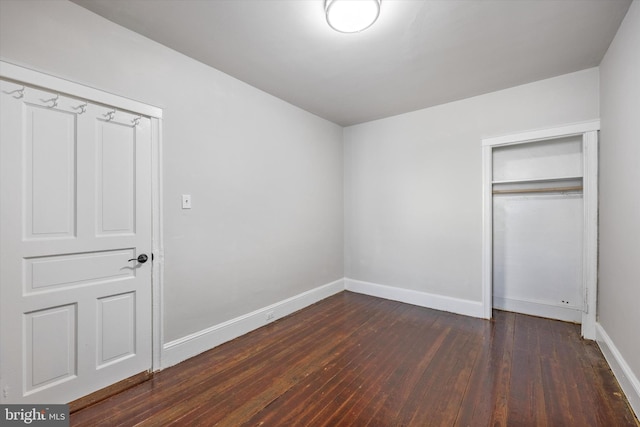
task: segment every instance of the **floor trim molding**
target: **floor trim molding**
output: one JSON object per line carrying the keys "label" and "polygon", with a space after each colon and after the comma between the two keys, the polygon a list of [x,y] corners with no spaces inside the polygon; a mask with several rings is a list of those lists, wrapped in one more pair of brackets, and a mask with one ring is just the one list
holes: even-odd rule
{"label": "floor trim molding", "polygon": [[[172,366],[242,335],[295,312],[319,301],[344,290],[344,278],[335,281],[249,313],[164,344],[161,359],[162,369]],[[268,312],[273,312],[273,318],[267,320]]]}
{"label": "floor trim molding", "polygon": [[484,307],[482,302],[462,299],[407,289],[372,283],[353,279],[345,278],[345,289],[349,291],[401,302],[428,308],[479,318],[484,318]]}
{"label": "floor trim molding", "polygon": [[640,380],[635,375],[603,327],[600,323],[596,323],[596,340],[606,360],[623,390],[632,409],[635,413],[636,417],[640,419]]}

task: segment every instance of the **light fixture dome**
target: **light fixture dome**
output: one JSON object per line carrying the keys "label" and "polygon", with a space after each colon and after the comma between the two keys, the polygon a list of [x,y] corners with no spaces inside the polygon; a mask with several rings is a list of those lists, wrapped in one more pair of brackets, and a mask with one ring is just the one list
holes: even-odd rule
{"label": "light fixture dome", "polygon": [[381,0],[325,0],[325,11],[328,24],[337,31],[347,33],[353,33],[362,31],[372,25],[378,18],[380,10],[380,4]]}

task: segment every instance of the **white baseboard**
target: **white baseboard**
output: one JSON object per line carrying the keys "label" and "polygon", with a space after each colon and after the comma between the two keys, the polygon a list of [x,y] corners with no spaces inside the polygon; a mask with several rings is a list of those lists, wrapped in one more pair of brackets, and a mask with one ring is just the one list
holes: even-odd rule
{"label": "white baseboard", "polygon": [[[465,300],[444,296],[343,278],[263,308],[164,344],[160,358],[161,369],[167,368],[263,326],[271,321],[284,317],[330,296],[345,290],[430,308],[475,317],[483,317],[483,307],[481,302]],[[267,321],[265,317],[269,311],[274,311],[274,319]]]}
{"label": "white baseboard", "polygon": [[570,307],[548,304],[539,301],[521,300],[510,298],[505,298],[493,296],[493,308],[536,316],[560,320],[568,322],[581,323],[582,319],[582,310],[577,307]]}
{"label": "white baseboard", "polygon": [[[273,321],[286,316],[328,297],[344,290],[344,278],[313,289],[279,302],[189,335],[167,343],[163,347],[161,358],[162,369],[176,364],[261,327]],[[267,313],[273,311],[274,319],[266,320]]]}
{"label": "white baseboard", "polygon": [[478,301],[466,300],[440,295],[427,293],[419,291],[383,285],[346,278],[345,279],[345,289],[349,291],[401,302],[428,308],[465,315],[473,317],[484,318],[484,308],[482,303]]}
{"label": "white baseboard", "polygon": [[596,323],[596,341],[599,346],[628,400],[637,418],[640,418],[640,381],[631,369],[617,348],[600,323]]}

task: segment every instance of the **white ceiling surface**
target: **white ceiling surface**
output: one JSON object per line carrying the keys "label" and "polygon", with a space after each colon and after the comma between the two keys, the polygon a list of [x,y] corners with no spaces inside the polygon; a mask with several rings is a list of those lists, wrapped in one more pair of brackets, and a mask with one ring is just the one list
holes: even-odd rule
{"label": "white ceiling surface", "polygon": [[317,115],[344,126],[365,122],[490,92],[599,65],[632,0],[382,0],[380,17],[373,26],[361,33],[349,34],[338,33],[327,25],[324,14],[324,0],[71,0],[108,19],[213,67]]}

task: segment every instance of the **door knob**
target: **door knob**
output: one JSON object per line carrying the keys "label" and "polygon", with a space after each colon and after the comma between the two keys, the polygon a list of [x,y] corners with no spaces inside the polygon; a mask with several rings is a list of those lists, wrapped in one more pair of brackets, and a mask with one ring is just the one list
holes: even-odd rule
{"label": "door knob", "polygon": [[148,256],[146,254],[142,254],[135,258],[130,259],[127,261],[137,261],[137,262],[142,264],[146,262],[148,260]]}

